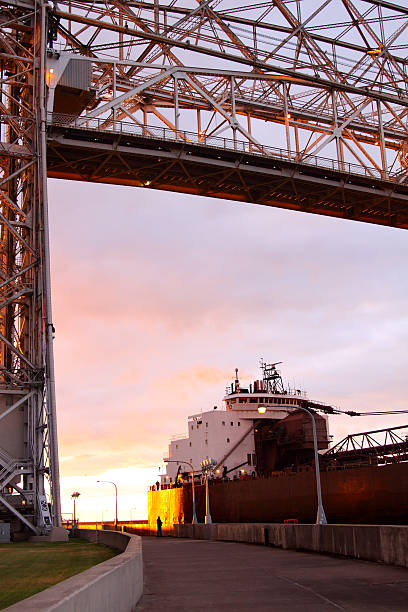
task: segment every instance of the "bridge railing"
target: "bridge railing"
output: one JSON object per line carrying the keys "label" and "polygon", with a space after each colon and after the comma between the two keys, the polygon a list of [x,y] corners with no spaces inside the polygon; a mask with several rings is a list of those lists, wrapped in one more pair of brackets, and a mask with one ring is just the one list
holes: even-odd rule
{"label": "bridge railing", "polygon": [[342,173],[363,176],[367,178],[384,181],[401,181],[401,172],[389,173],[376,168],[319,156],[300,154],[294,151],[236,139],[217,136],[208,136],[203,133],[199,133],[183,130],[177,130],[166,127],[145,125],[134,122],[116,121],[111,118],[96,118],[76,117],[55,113],[48,113],[48,124],[76,129],[123,134],[167,142],[179,142],[189,145],[196,145],[215,149],[265,157],[271,159],[294,163]]}

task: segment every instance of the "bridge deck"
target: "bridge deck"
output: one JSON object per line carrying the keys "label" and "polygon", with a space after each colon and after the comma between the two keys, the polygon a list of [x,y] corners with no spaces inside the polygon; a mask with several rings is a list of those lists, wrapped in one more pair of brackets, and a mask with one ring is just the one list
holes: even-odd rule
{"label": "bridge deck", "polygon": [[94,119],[94,123],[65,125],[54,121],[48,125],[48,177],[137,186],[227,199],[295,210],[408,229],[408,184],[403,176],[381,177],[376,169],[368,170],[358,165],[345,163],[342,167],[334,160],[310,156],[301,160],[289,159],[287,151],[271,147],[259,147],[222,138],[207,138],[203,142],[194,133],[184,132],[177,137],[170,129],[120,124],[117,129],[103,129],[103,124]]}
{"label": "bridge deck", "polygon": [[145,583],[144,597],[136,610],[142,612],[164,610],[181,612],[185,610],[204,611],[241,611],[308,612],[340,610],[376,612],[385,611],[402,612],[407,610],[408,590],[408,571],[403,568],[378,565],[373,563],[236,543],[143,537],[143,548]]}

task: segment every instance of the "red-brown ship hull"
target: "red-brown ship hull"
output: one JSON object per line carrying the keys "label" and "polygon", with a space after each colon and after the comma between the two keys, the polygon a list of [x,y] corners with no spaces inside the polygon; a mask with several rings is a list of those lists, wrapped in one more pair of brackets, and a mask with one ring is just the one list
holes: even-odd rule
{"label": "red-brown ship hull", "polygon": [[[390,524],[408,524],[408,462],[377,466],[353,467],[323,471],[321,475],[324,508],[329,523]],[[226,482],[216,481],[210,484],[210,508],[213,523],[253,522],[282,522],[286,519],[295,519],[303,523],[315,523],[317,506],[315,478],[314,471],[286,473],[262,479],[231,481]],[[176,523],[187,523],[192,521],[192,507],[191,484],[182,487],[157,491],[149,491],[149,523],[154,526],[159,515],[166,526]],[[196,509],[198,521],[204,523],[205,505],[205,486],[196,484]]]}

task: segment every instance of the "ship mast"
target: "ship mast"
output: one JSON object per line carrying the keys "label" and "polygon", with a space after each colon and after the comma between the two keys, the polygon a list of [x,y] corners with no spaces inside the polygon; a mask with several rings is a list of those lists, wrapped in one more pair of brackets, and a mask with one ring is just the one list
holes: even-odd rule
{"label": "ship mast", "polygon": [[275,367],[283,362],[278,362],[270,364],[265,363],[263,359],[260,360],[260,365],[263,375],[263,389],[270,393],[282,394],[286,393],[283,383],[280,371]]}

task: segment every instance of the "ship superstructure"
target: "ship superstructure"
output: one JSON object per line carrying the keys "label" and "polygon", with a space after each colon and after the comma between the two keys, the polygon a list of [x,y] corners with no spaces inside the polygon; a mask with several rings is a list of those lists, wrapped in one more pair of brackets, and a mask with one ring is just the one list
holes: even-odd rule
{"label": "ship superstructure", "polygon": [[329,441],[327,415],[318,414],[316,410],[328,413],[333,411],[332,407],[322,403],[309,400],[304,392],[284,385],[281,374],[277,367],[280,362],[268,364],[261,361],[262,378],[245,387],[241,386],[237,368],[235,372],[235,379],[226,390],[223,407],[188,416],[188,432],[185,436],[172,439],[169,445],[166,473],[161,475],[161,486],[174,484],[181,472],[191,472],[190,463],[197,475],[201,471],[200,462],[210,456],[217,459],[214,477],[234,479],[267,476],[272,472],[312,458],[313,450],[312,425],[311,416],[303,411],[302,407],[312,411],[316,422],[319,449],[327,449]]}

